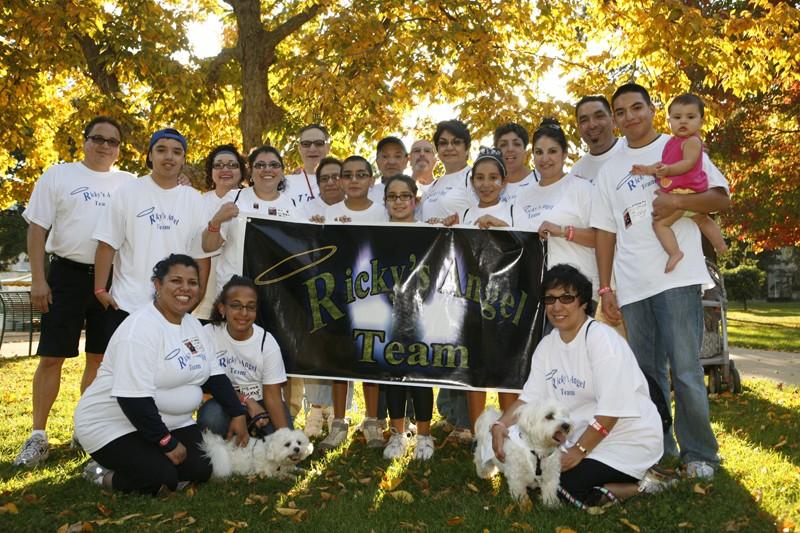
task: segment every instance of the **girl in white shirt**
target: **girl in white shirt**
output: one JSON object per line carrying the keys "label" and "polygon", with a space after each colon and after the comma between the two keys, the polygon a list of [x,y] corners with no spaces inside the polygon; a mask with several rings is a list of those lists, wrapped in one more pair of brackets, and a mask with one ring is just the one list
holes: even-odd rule
{"label": "girl in white shirt", "polygon": [[[210,321],[204,328],[216,347],[216,363],[229,378],[247,412],[247,427],[253,436],[264,436],[284,427],[292,427],[288,408],[282,398],[282,385],[287,381],[281,350],[273,336],[254,323],[258,313],[258,293],[252,280],[241,276],[233,276],[224,286],[214,303]],[[217,400],[210,399],[198,410],[198,425],[224,437],[230,424],[229,418]]]}

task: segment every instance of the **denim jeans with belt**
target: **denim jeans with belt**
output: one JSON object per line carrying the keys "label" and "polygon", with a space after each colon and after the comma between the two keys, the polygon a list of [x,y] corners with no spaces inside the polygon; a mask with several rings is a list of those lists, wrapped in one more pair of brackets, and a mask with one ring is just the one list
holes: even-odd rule
{"label": "denim jeans with belt", "polygon": [[[670,406],[670,391],[668,378],[667,361],[672,372],[672,382],[675,393],[675,407],[674,428],[682,462],[703,461],[715,466],[719,463],[718,445],[710,425],[708,400],[704,379],[704,373],[699,358],[703,327],[703,313],[700,285],[691,285],[667,290],[645,299],[621,307],[628,334],[628,341],[642,371],[656,380],[666,401]],[[667,430],[664,441],[664,456],[678,456],[678,448],[672,436],[672,430]]]}

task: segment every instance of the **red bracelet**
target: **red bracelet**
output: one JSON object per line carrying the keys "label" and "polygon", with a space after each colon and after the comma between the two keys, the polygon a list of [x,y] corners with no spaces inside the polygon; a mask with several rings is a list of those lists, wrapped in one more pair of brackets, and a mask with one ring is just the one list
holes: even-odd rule
{"label": "red bracelet", "polygon": [[599,289],[598,293],[601,297],[602,296],[606,294],[614,292],[613,291],[610,286],[604,286]]}
{"label": "red bracelet", "polygon": [[172,434],[168,433],[166,435],[162,437],[159,441],[159,447],[163,447],[167,446],[172,438]]}
{"label": "red bracelet", "polygon": [[594,429],[600,433],[605,437],[607,437],[609,433],[609,432],[600,422],[595,419],[592,419],[591,423],[590,421],[590,426]]}
{"label": "red bracelet", "polygon": [[568,226],[567,231],[566,240],[569,241],[573,241],[574,239],[575,234],[575,230],[574,226]]}
{"label": "red bracelet", "polygon": [[97,295],[102,293],[106,293],[107,292],[105,288],[94,289],[94,294]]}
{"label": "red bracelet", "polygon": [[207,228],[209,232],[214,233],[219,233],[220,231],[220,227],[216,226],[213,226],[211,222],[209,222]]}

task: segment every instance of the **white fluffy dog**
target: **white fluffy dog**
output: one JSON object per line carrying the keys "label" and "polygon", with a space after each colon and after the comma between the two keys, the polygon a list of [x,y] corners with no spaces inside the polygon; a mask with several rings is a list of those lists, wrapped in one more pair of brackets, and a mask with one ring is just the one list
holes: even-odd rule
{"label": "white fluffy dog", "polygon": [[310,455],[314,449],[306,435],[300,430],[281,428],[262,439],[252,437],[245,448],[236,446],[233,441],[226,441],[220,436],[208,431],[204,432],[202,448],[206,456],[210,458],[212,464],[214,477],[223,478],[233,475],[252,475],[256,474],[274,478],[287,478],[293,475],[295,465]]}
{"label": "white fluffy dog", "polygon": [[477,445],[475,450],[474,459],[478,476],[485,479],[491,478],[499,471],[503,472],[507,480],[511,496],[520,503],[531,503],[526,489],[540,487],[542,502],[546,507],[555,507],[559,505],[557,493],[561,468],[559,447],[567,438],[572,428],[570,418],[564,407],[553,401],[548,401],[538,404],[526,404],[518,408],[518,422],[509,428],[509,436],[504,443],[505,462],[497,461],[492,448],[491,426],[500,418],[500,413],[492,407],[485,410],[476,422]]}

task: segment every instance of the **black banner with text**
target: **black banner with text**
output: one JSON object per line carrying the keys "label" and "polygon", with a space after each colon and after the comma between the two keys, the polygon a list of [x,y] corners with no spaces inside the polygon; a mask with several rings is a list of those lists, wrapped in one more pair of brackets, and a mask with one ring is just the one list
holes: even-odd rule
{"label": "black banner with text", "polygon": [[287,374],[306,376],[390,382],[431,383],[445,386],[519,390],[528,376],[531,356],[542,334],[543,312],[539,299],[544,260],[544,248],[536,233],[528,232],[435,227],[422,224],[326,225],[287,222],[276,219],[250,218],[245,228],[243,274],[254,279],[259,288],[260,320],[275,337],[283,353]]}

